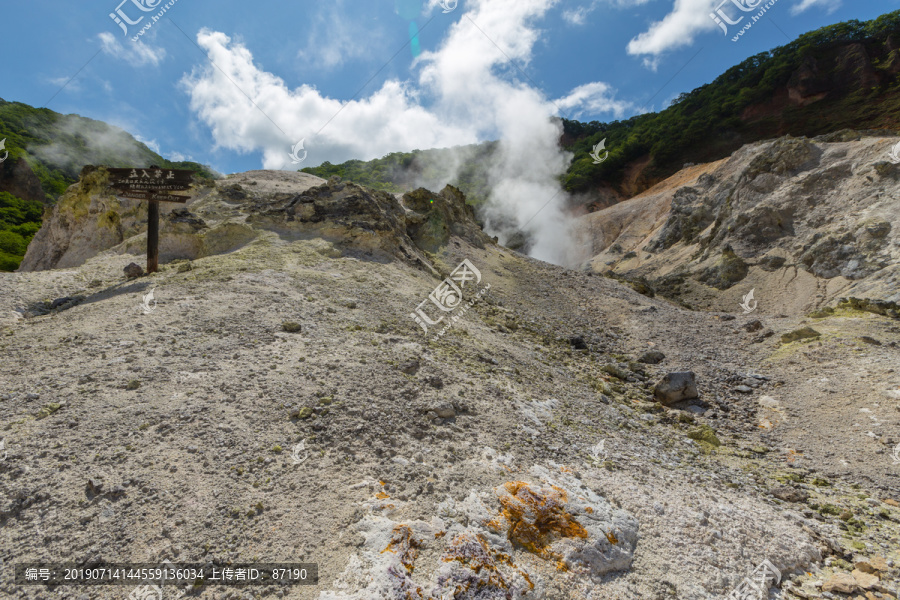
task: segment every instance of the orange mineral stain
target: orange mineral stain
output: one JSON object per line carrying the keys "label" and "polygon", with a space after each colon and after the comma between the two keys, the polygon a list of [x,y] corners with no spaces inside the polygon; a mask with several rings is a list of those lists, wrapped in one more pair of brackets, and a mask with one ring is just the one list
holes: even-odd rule
{"label": "orange mineral stain", "polygon": [[382,552],[391,552],[398,555],[401,563],[410,575],[414,569],[414,562],[418,555],[418,543],[413,534],[412,530],[406,524],[401,524],[394,527],[392,538],[389,544]]}
{"label": "orange mineral stain", "polygon": [[588,533],[566,509],[567,495],[564,490],[555,486],[534,489],[528,482],[510,481],[503,486],[508,493],[500,496],[501,513],[496,517],[485,524],[496,531],[502,531],[505,527],[508,540],[545,559],[560,557],[548,549],[551,544],[561,538],[588,538]]}

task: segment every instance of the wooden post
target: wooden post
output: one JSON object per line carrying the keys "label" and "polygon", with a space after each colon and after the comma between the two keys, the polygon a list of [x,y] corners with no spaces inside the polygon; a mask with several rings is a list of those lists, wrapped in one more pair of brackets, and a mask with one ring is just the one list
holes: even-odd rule
{"label": "wooden post", "polygon": [[147,273],[154,273],[158,271],[158,254],[159,232],[159,201],[148,201],[148,208],[147,247]]}

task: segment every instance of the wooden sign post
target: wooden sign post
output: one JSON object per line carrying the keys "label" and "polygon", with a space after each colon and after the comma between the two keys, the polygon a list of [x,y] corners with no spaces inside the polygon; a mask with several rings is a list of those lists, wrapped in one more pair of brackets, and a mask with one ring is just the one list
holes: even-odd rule
{"label": "wooden sign post", "polygon": [[107,168],[110,175],[110,186],[118,192],[118,196],[148,201],[147,254],[147,273],[158,272],[159,212],[159,201],[186,203],[190,196],[173,195],[168,192],[189,190],[194,172],[189,170],[163,169],[153,166],[145,169]]}

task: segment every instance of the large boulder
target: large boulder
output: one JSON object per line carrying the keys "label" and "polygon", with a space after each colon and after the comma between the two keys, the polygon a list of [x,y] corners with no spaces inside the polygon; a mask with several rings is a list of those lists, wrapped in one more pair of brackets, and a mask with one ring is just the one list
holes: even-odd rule
{"label": "large boulder", "polygon": [[665,405],[670,405],[685,400],[693,399],[699,397],[695,374],[690,371],[686,372],[677,372],[669,373],[663,377],[661,381],[656,385],[654,392],[655,398],[661,403]]}
{"label": "large boulder", "polygon": [[606,574],[630,570],[639,538],[639,521],[625,510],[616,507],[588,487],[576,475],[536,465],[530,469],[528,481],[509,481],[490,490],[474,489],[460,501],[448,496],[428,519],[397,522],[385,515],[402,507],[402,501],[383,494],[364,504],[370,510],[351,529],[351,535],[359,535],[358,552],[351,556],[343,573],[334,581],[334,589],[321,591],[318,600],[405,600],[411,598],[448,598],[492,600],[527,598],[537,600],[547,597],[546,584],[562,570],[598,582]]}

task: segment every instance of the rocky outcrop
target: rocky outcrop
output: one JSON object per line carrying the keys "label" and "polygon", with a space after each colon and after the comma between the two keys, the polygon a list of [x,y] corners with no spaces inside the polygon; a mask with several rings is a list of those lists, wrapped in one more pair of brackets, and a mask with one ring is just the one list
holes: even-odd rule
{"label": "rocky outcrop", "polygon": [[34,237],[18,271],[33,271],[76,266],[99,253],[120,243],[128,236],[138,233],[140,222],[146,222],[146,206],[135,200],[119,200],[108,187],[108,173],[103,169],[86,167],[77,183],[72,185],[45,217],[42,227]]}
{"label": "rocky outcrop", "polygon": [[[461,191],[449,185],[438,194],[420,188],[401,197],[333,179],[329,181],[303,173],[256,171],[231,176],[215,182],[197,181],[185,205],[161,203],[160,263],[180,259],[193,259],[230,252],[272,233],[285,241],[315,235],[365,253],[381,252],[420,264],[428,264],[421,251],[433,252],[447,244],[453,234],[480,248],[492,241],[478,227]],[[73,267],[102,252],[141,255],[146,251],[147,202],[117,198],[110,188],[106,169],[88,167],[52,210],[28,250],[19,271],[29,271]]]}
{"label": "rocky outcrop", "polygon": [[726,160],[686,170],[634,199],[582,218],[583,229],[592,233],[595,252],[592,269],[646,284],[651,290],[695,307],[736,311],[745,295],[753,289],[761,311],[802,312],[819,308],[841,297],[858,297],[893,303],[900,300],[897,263],[900,258],[900,237],[894,224],[900,221],[900,207],[894,199],[900,194],[900,167],[888,161],[890,149],[900,140],[845,131],[816,140],[788,137],[746,146]]}
{"label": "rocky outcrop", "polygon": [[40,181],[23,158],[6,160],[0,163],[0,192],[6,192],[23,199],[44,202],[45,196]]}

